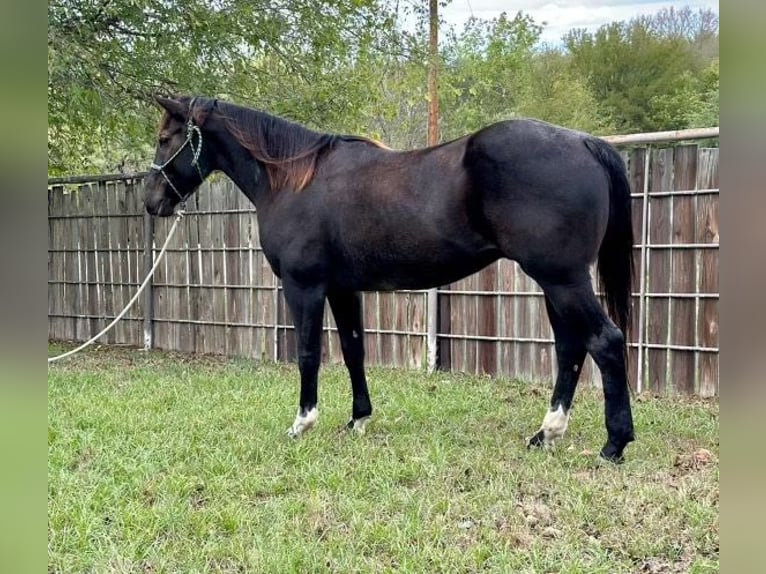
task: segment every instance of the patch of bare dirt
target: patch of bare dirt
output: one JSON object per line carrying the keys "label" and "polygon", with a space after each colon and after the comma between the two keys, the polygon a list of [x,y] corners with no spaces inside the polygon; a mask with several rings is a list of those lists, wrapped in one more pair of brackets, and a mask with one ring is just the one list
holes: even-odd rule
{"label": "patch of bare dirt", "polygon": [[85,448],[80,451],[75,459],[70,466],[70,470],[82,471],[88,468],[96,456],[96,452],[90,448]]}
{"label": "patch of bare dirt", "polygon": [[193,508],[198,509],[203,507],[207,504],[209,499],[206,493],[206,489],[204,485],[200,483],[195,486],[190,496],[190,503]]}
{"label": "patch of bare dirt", "polygon": [[635,572],[643,574],[676,574],[687,573],[691,564],[690,558],[683,558],[676,561],[672,561],[656,558],[646,558],[637,565]]}
{"label": "patch of bare dirt", "polygon": [[528,548],[534,543],[534,537],[530,535],[516,525],[507,520],[507,518],[500,518],[495,521],[495,529],[512,547],[524,549]]}
{"label": "patch of bare dirt", "polygon": [[674,467],[679,470],[686,473],[701,470],[710,466],[717,464],[718,458],[710,451],[704,448],[700,448],[689,454],[677,454],[674,461]]}

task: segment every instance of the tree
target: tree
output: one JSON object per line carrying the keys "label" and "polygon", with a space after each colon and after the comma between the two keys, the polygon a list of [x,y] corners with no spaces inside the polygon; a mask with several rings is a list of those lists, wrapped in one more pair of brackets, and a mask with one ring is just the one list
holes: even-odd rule
{"label": "tree", "polygon": [[505,13],[491,20],[469,19],[461,33],[449,35],[444,51],[444,69],[441,89],[443,132],[446,138],[459,136],[478,129],[492,122],[510,118],[517,114],[520,101],[529,77],[530,64],[534,54],[534,47],[540,38],[541,29],[532,18],[520,12],[511,20]]}
{"label": "tree", "polygon": [[613,119],[594,96],[586,79],[578,75],[568,55],[557,49],[549,49],[536,54],[532,61],[527,86],[522,93],[518,106],[519,115],[535,118],[582,131],[599,134],[614,133]]}
{"label": "tree", "polygon": [[670,9],[651,17],[636,18],[628,22],[617,22],[604,26],[593,34],[582,30],[574,30],[565,36],[565,43],[579,76],[585,79],[599,104],[613,118],[616,129],[622,132],[687,128],[692,120],[687,110],[707,98],[713,97],[700,80],[712,60],[710,55],[718,52],[717,16],[705,11],[694,13],[689,9],[678,11]]}
{"label": "tree", "polygon": [[704,70],[700,78],[698,79],[694,98],[688,103],[685,115],[687,127],[709,127],[719,125],[719,62],[717,59],[712,61],[708,67]]}
{"label": "tree", "polygon": [[[48,9],[48,74],[49,172],[103,169],[147,154],[139,142],[148,143],[157,115],[149,105],[149,95],[155,92],[225,95],[256,104],[269,98],[261,86],[275,83],[274,72],[288,84],[324,84],[321,79],[358,55],[360,51],[386,37],[393,26],[392,14],[377,0],[281,0],[275,1],[225,0],[175,0],[51,0]],[[344,106],[343,98],[326,98],[323,107]],[[306,110],[308,117],[322,110]]]}
{"label": "tree", "polygon": [[[396,3],[380,0],[50,0],[48,12],[48,128],[49,174],[143,170],[151,157],[158,113],[149,101],[152,93],[192,93],[224,98],[255,106],[324,131],[366,134],[404,150],[427,144],[427,3]],[[499,120],[527,116],[598,134],[678,128],[718,124],[718,16],[710,11],[669,8],[653,16],[612,23],[593,33],[575,29],[564,37],[566,50],[539,45],[542,28],[528,14],[502,15],[491,20],[470,19],[460,31],[446,30],[441,35],[440,107],[442,140],[458,137]],[[416,18],[415,32],[407,32],[398,18]]]}
{"label": "tree", "polygon": [[688,6],[677,9],[671,6],[663,9],[653,15],[640,17],[635,20],[639,22],[649,30],[664,38],[677,38],[684,39],[692,44],[701,57],[711,60],[718,57],[719,16],[711,10],[701,8],[695,11]]}

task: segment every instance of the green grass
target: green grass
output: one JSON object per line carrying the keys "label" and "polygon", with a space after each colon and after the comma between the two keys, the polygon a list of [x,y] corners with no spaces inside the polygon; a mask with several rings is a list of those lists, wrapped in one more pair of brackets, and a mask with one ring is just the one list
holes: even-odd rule
{"label": "green grass", "polygon": [[[627,448],[625,465],[601,463],[595,456],[605,439],[600,392],[580,388],[566,438],[552,451],[527,451],[523,439],[538,428],[548,403],[549,389],[508,380],[374,368],[368,371],[375,412],[365,437],[340,430],[350,414],[350,390],[344,368],[323,367],[320,377],[320,418],[318,427],[296,442],[285,436],[298,404],[296,367],[100,348],[50,366],[48,373],[48,572],[424,572],[528,572],[532,573],[709,572],[718,571],[718,404],[710,402],[650,398],[634,401],[637,441]],[[713,452],[712,460],[691,457],[700,447]],[[51,355],[63,349],[53,344]]]}

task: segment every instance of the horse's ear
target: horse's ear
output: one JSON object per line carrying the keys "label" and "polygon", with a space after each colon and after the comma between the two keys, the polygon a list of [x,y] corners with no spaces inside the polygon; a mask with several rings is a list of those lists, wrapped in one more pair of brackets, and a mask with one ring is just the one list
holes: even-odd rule
{"label": "horse's ear", "polygon": [[154,100],[158,105],[172,115],[182,118],[184,117],[186,110],[185,106],[180,102],[174,99],[164,97],[159,95],[155,95]]}
{"label": "horse's ear", "polygon": [[192,112],[192,115],[196,124],[199,126],[203,126],[207,118],[213,110],[218,100],[206,99],[201,99],[195,102]]}

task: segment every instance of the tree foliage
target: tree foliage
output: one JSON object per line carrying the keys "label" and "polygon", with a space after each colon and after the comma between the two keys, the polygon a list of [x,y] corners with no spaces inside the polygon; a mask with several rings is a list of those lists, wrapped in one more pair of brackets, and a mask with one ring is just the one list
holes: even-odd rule
{"label": "tree foliage", "polygon": [[708,104],[712,95],[704,79],[706,69],[712,65],[717,71],[718,39],[718,19],[711,11],[693,12],[689,9],[675,10],[671,8],[662,11],[653,17],[640,17],[627,22],[615,22],[592,33],[581,30],[572,30],[565,38],[565,43],[580,77],[585,78],[594,96],[612,118],[616,129],[622,133],[685,128],[705,117],[717,124],[717,101],[713,110]]}
{"label": "tree foliage", "polygon": [[[152,93],[195,93],[232,99],[329,131],[367,134],[400,149],[425,145],[427,113],[426,3],[383,0],[50,0],[48,7],[48,136],[49,174],[143,169],[150,158],[158,113],[149,101]],[[523,13],[501,15],[491,20],[470,19],[460,31],[442,27],[440,89],[442,139],[457,137],[501,119],[528,116],[599,134],[708,126],[718,124],[718,15],[710,11],[669,8],[649,17],[611,23],[594,32],[572,30],[557,47],[540,44],[542,26]]]}
{"label": "tree foliage", "polygon": [[[108,157],[113,149],[146,155],[134,142],[147,141],[150,116],[155,115],[148,105],[150,94],[157,92],[219,94],[248,100],[254,103],[271,102],[277,94],[291,96],[294,83],[313,86],[320,97],[328,95],[326,77],[333,77],[340,64],[355,59],[361,51],[385,37],[393,24],[388,13],[371,0],[50,0],[48,11],[48,75],[49,171],[94,168],[101,162],[129,159]],[[300,119],[321,118],[326,108],[347,107],[341,92],[337,97],[303,101]],[[305,108],[308,101],[316,102],[315,110]]]}
{"label": "tree foliage", "polygon": [[461,34],[452,36],[445,48],[445,61],[442,85],[443,116],[444,132],[447,136],[455,136],[478,129],[491,122],[506,119],[518,108],[528,81],[533,49],[539,38],[542,29],[529,17],[520,13],[510,20],[505,13],[490,21],[480,20],[473,18],[467,22]]}

